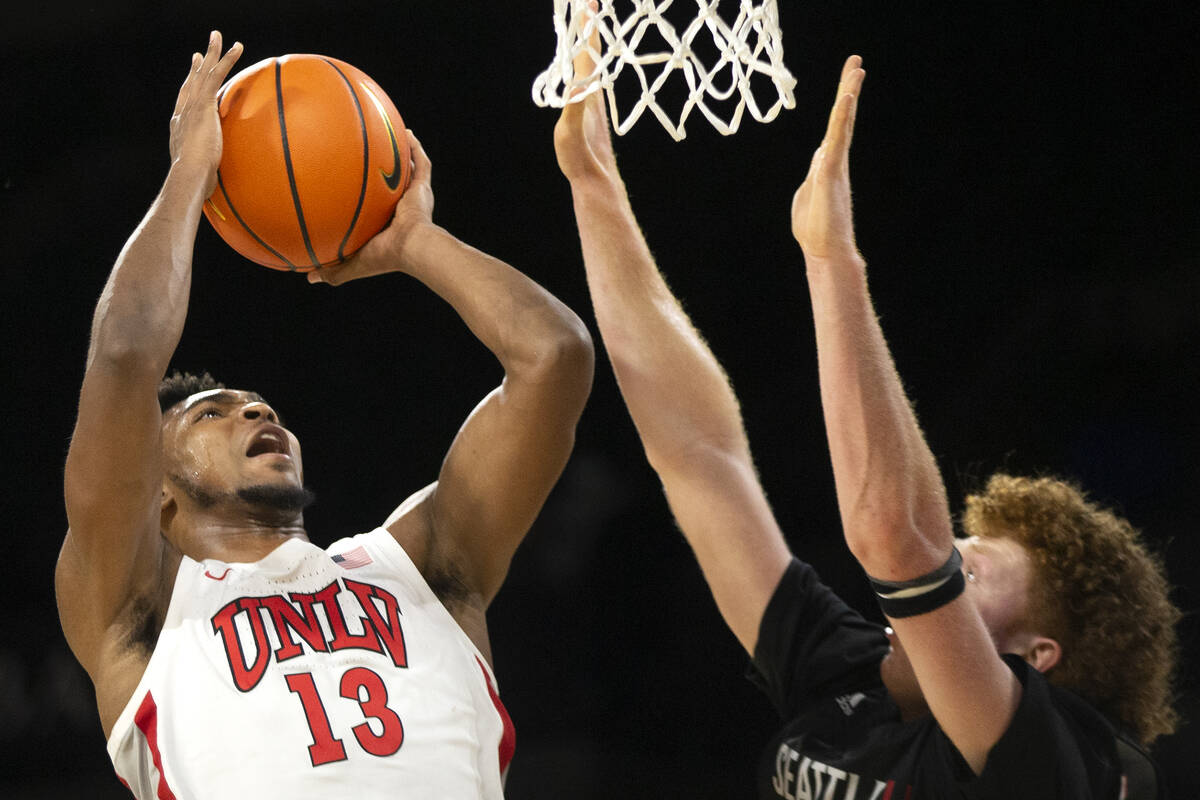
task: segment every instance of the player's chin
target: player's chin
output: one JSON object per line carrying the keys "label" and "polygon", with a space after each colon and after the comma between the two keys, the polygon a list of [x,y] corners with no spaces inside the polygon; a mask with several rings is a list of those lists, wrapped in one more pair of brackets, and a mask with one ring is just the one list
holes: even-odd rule
{"label": "player's chin", "polygon": [[301,512],[315,502],[315,494],[305,486],[289,482],[263,483],[250,485],[238,490],[237,494],[242,501],[254,506],[281,512]]}

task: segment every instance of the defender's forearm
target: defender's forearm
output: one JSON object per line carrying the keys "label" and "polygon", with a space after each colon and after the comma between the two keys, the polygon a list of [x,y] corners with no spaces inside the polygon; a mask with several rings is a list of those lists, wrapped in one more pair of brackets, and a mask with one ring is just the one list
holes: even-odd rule
{"label": "defender's forearm", "polygon": [[203,202],[202,182],[181,166],[173,166],[158,196],[136,230],[127,241],[110,274],[94,313],[88,359],[89,365],[99,356],[117,359],[135,358],[156,372],[164,372],[179,340],[186,317],[194,243]]}
{"label": "defender's forearm", "polygon": [[748,457],[748,446],[736,397],[721,366],[676,299],[655,264],[619,179],[577,181],[572,188],[588,284],[601,333],[621,390],[652,465],[662,466],[664,460],[686,459],[695,447],[737,452]]}
{"label": "defender's forearm", "polygon": [[868,572],[881,579],[908,579],[941,565],[953,539],[941,476],[905,393],[869,297],[863,260],[857,256],[825,261],[809,260],[807,272],[816,330],[821,395],[840,508],[848,544]]}

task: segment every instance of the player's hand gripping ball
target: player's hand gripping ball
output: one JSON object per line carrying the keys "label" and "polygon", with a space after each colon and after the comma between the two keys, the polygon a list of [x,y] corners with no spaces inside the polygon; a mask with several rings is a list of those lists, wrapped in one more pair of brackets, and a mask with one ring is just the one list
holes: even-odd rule
{"label": "player's hand gripping ball", "polygon": [[411,177],[410,149],[402,120],[391,100],[369,76],[343,61],[318,55],[294,54],[261,61],[236,74],[221,90],[217,101],[224,142],[216,189],[204,205],[204,213],[224,241],[247,258],[269,268],[305,272],[342,261],[388,224]]}

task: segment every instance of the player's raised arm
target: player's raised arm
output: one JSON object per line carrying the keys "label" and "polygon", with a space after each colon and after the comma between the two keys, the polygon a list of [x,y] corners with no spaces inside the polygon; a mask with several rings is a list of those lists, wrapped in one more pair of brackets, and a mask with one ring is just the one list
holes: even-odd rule
{"label": "player's raised arm", "polygon": [[171,121],[169,173],[158,197],[119,255],[96,307],[76,423],[65,467],[65,498],[69,527],[56,574],[60,612],[68,641],[85,667],[94,670],[101,638],[123,608],[156,577],[160,552],[159,500],[162,489],[161,417],[155,392],[180,337],[187,309],[193,247],[202,204],[213,188],[221,152],[221,134],[214,95],[242,50],[236,43],[222,56],[220,33],[213,32],[205,54],[194,53],[190,71],[179,92]]}
{"label": "player's raised arm", "polygon": [[[847,543],[868,574],[879,581],[900,582],[917,579],[925,589],[937,582],[934,573],[953,561],[954,539],[942,479],[902,387],[867,291],[865,263],[857,248],[853,231],[848,160],[859,92],[865,75],[857,56],[846,61],[825,138],[814,155],[807,177],[795,195],[792,208],[792,230],[804,253],[816,329],[821,393],[840,509]],[[935,610],[891,621],[910,658],[928,704],[943,729],[978,774],[989,751],[1007,727],[1020,695],[1019,683],[1003,663],[975,607],[962,595]]]}
{"label": "player's raised arm", "polygon": [[436,485],[392,516],[389,526],[424,572],[451,570],[485,606],[499,589],[514,551],[533,522],[566,463],[574,442],[574,429],[592,385],[593,349],[586,327],[573,312],[537,284],[507,264],[464,243],[432,222],[431,163],[419,142],[409,133],[414,160],[413,182],[398,203],[394,221],[345,264],[310,274],[310,281],[332,283],[395,270],[410,273],[449,303],[483,344],[491,350],[504,368],[503,382],[477,405],[458,433],[444,461]]}
{"label": "player's raised arm", "polygon": [[[671,509],[695,553],[723,617],[746,650],[753,654],[762,613],[791,557],[756,476],[736,397],[725,373],[661,276],[637,223],[617,167],[601,93],[594,93],[584,101],[566,105],[555,129],[555,143],[559,166],[570,182],[588,282],[599,328],[623,396],[650,461],[662,480]],[[585,51],[576,62],[575,75],[588,75],[593,69]]]}

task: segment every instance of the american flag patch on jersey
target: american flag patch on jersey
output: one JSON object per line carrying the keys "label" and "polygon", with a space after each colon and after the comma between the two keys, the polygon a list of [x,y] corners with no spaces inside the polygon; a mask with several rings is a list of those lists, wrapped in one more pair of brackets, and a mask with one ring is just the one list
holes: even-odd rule
{"label": "american flag patch on jersey", "polygon": [[351,569],[361,567],[372,563],[372,559],[361,545],[344,553],[338,554],[331,556],[332,561],[347,569]]}

